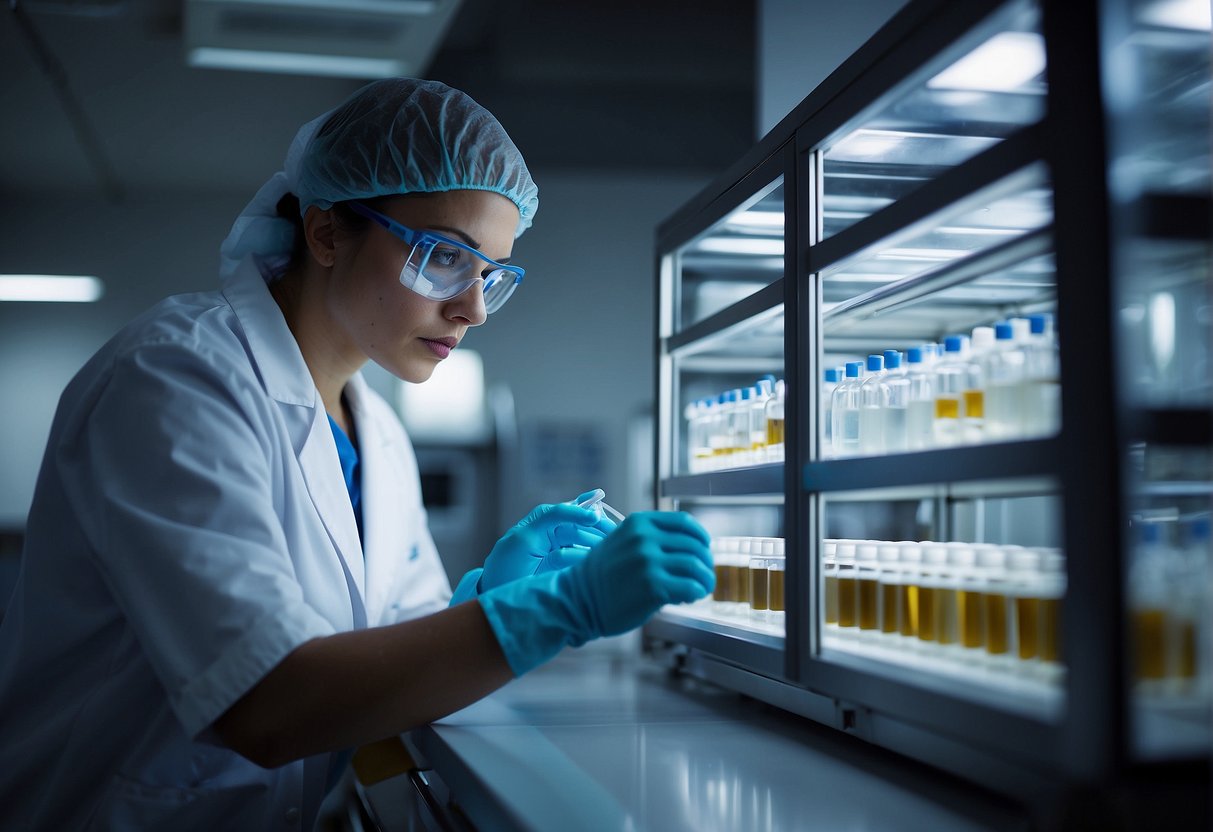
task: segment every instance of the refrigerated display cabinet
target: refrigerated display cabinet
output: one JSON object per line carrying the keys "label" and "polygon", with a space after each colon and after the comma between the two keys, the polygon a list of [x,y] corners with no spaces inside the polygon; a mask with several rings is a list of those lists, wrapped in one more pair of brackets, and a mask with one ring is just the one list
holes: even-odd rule
{"label": "refrigerated display cabinet", "polygon": [[[657,229],[657,504],[694,513],[713,536],[718,580],[712,599],[661,611],[645,628],[646,646],[679,668],[991,787],[1021,797],[1146,792],[1150,781],[1208,789],[1211,697],[1210,498],[1213,493],[1210,349],[1210,31],[1208,3],[1179,0],[948,2],[913,0],[746,155]],[[840,375],[882,372],[885,361],[910,364],[884,378],[928,378],[904,409],[833,396]],[[1184,808],[1208,817],[1207,801]]]}

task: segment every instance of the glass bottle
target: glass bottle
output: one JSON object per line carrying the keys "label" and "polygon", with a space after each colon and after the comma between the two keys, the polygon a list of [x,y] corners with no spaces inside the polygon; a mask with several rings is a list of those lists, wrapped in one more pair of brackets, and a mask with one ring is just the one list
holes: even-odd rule
{"label": "glass bottle", "polygon": [[786,383],[782,379],[775,382],[774,393],[764,406],[767,441],[767,461],[774,462],[782,461],[784,456],[785,425],[784,420],[785,407]]}
{"label": "glass bottle", "polygon": [[832,415],[833,393],[844,378],[845,368],[826,368],[820,394],[821,409],[822,441],[821,440],[822,458],[828,458],[833,456],[832,432]]}
{"label": "glass bottle", "polygon": [[1023,368],[1023,351],[1017,348],[1014,338],[1014,327],[1010,321],[995,324],[995,347],[988,355],[986,362],[986,379],[987,383],[985,404],[986,432],[988,439],[994,441],[1014,438],[1021,435],[1021,418],[1019,414],[1016,389],[1022,378]]}
{"label": "glass bottle", "polygon": [[935,414],[934,373],[925,365],[923,347],[912,347],[907,352],[907,375],[909,381],[907,411],[907,441],[909,450],[922,450],[934,446],[934,418]]}
{"label": "glass bottle", "polygon": [[859,453],[866,455],[875,455],[884,453],[884,418],[889,398],[889,389],[885,383],[884,359],[882,355],[869,355],[867,359],[867,375],[860,386],[859,433],[858,439]]}
{"label": "glass bottle", "polygon": [[834,457],[854,456],[859,450],[859,421],[860,393],[863,371],[861,362],[847,362],[846,367],[846,378],[835,390],[832,403],[833,437]]}
{"label": "glass bottle", "polygon": [[937,383],[935,394],[934,442],[938,446],[954,446],[961,442],[961,419],[963,411],[963,393],[966,388],[969,370],[963,354],[964,336],[948,336],[945,340],[945,352],[936,369],[935,375]]}
{"label": "glass bottle", "polygon": [[884,447],[886,453],[900,453],[908,449],[908,410],[911,382],[908,372],[902,367],[902,354],[895,350],[886,350],[884,354],[886,372],[885,383],[889,392],[884,418]]}

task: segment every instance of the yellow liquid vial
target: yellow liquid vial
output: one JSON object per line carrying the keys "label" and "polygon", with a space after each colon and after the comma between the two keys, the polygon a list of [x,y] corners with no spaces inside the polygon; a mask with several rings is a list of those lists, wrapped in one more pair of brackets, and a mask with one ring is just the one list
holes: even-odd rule
{"label": "yellow liquid vial", "polygon": [[751,451],[755,451],[760,450],[766,447],[766,442],[752,442],[750,448]]}
{"label": "yellow liquid vial", "polygon": [[985,631],[983,594],[969,591],[959,591],[958,595],[959,629],[961,644],[967,648],[982,648],[985,643]]}
{"label": "yellow liquid vial", "polygon": [[768,419],[766,423],[767,439],[767,445],[772,445],[784,443],[784,419]]}
{"label": "yellow liquid vial", "polygon": [[960,400],[957,398],[946,397],[936,398],[935,419],[958,419],[960,414]]}
{"label": "yellow liquid vial", "polygon": [[937,641],[935,587],[918,587],[918,611],[919,615],[917,633],[919,639],[925,641]]}
{"label": "yellow liquid vial", "polygon": [[985,602],[986,650],[993,655],[1007,654],[1009,648],[1007,622],[1008,615],[1007,600],[1005,596],[994,594],[986,594],[984,598]]}
{"label": "yellow liquid vial", "polygon": [[852,578],[838,578],[839,592],[839,616],[838,623],[840,627],[856,627],[856,580]]}
{"label": "yellow liquid vial", "polygon": [[984,391],[980,389],[972,389],[963,391],[964,407],[964,413],[967,418],[979,419],[984,417]]}
{"label": "yellow liquid vial", "polygon": [[839,612],[839,597],[838,578],[835,576],[827,576],[825,579],[825,623],[830,624],[838,624]]}
{"label": "yellow liquid vial", "polygon": [[1179,642],[1177,674],[1184,679],[1194,679],[1197,674],[1197,631],[1194,622],[1185,619],[1179,626]]}
{"label": "yellow liquid vial", "polygon": [[878,591],[879,587],[877,580],[857,580],[858,600],[859,608],[858,613],[859,629],[864,630],[874,630],[878,628]]}
{"label": "yellow liquid vial", "polygon": [[784,580],[785,574],[785,570],[769,570],[769,607],[771,611],[785,611]]}
{"label": "yellow liquid vial", "polygon": [[769,595],[768,572],[765,568],[751,568],[749,570],[749,602],[752,609],[757,610],[769,610]]}
{"label": "yellow liquid vial", "polygon": [[934,593],[935,611],[935,618],[937,627],[936,640],[941,644],[954,644],[958,642],[959,636],[959,619],[957,591],[949,588],[937,588]]}
{"label": "yellow liquid vial", "polygon": [[882,633],[899,633],[899,586],[891,584],[881,584],[881,602],[880,629]]}
{"label": "yellow liquid vial", "polygon": [[1137,679],[1163,679],[1166,675],[1166,613],[1161,610],[1151,609],[1135,610],[1132,614],[1135,656],[1135,668]]}
{"label": "yellow liquid vial", "polygon": [[1061,619],[1062,599],[1041,599],[1040,604],[1040,659],[1047,661],[1060,662],[1063,658],[1063,648],[1061,636]]}
{"label": "yellow liquid vial", "polygon": [[907,584],[899,586],[900,603],[898,609],[899,631],[902,636],[916,636],[918,632],[919,612],[919,590],[917,586]]}
{"label": "yellow liquid vial", "polygon": [[1026,660],[1035,658],[1039,651],[1039,599],[1022,597],[1015,599],[1016,621],[1017,651],[1019,658]]}
{"label": "yellow liquid vial", "polygon": [[715,564],[714,569],[716,582],[712,594],[713,601],[723,602],[727,600],[728,590],[726,583],[729,579],[728,567],[720,564]]}

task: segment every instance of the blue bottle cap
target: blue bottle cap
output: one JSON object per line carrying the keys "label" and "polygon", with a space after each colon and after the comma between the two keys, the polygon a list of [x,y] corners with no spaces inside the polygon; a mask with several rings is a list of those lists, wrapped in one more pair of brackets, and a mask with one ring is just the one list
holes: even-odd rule
{"label": "blue bottle cap", "polygon": [[846,378],[859,378],[862,366],[862,362],[848,362],[846,365]]}
{"label": "blue bottle cap", "polygon": [[1044,334],[1048,323],[1051,319],[1050,315],[1046,313],[1037,313],[1029,316],[1030,330],[1032,334]]}
{"label": "blue bottle cap", "polygon": [[741,397],[743,401],[748,401],[755,397],[756,390],[752,387],[747,387],[741,390],[742,393]]}
{"label": "blue bottle cap", "polygon": [[907,350],[907,362],[910,364],[920,364],[923,360],[923,349],[920,347],[912,347]]}
{"label": "blue bottle cap", "polygon": [[870,372],[876,372],[881,371],[884,367],[884,360],[882,355],[869,355],[867,359],[867,370]]}
{"label": "blue bottle cap", "polygon": [[826,383],[838,383],[840,380],[839,368],[829,368],[824,371],[824,379]]}
{"label": "blue bottle cap", "polygon": [[884,350],[884,359],[886,368],[891,370],[900,368],[902,356],[901,352],[897,350]]}
{"label": "blue bottle cap", "polygon": [[995,325],[995,337],[997,341],[1009,340],[1013,340],[1013,325],[1008,321],[1000,322]]}
{"label": "blue bottle cap", "polygon": [[1199,516],[1191,520],[1188,526],[1188,539],[1190,544],[1205,543],[1210,539],[1210,518],[1207,516]]}
{"label": "blue bottle cap", "polygon": [[963,336],[955,335],[951,336],[946,336],[944,344],[946,353],[957,353],[961,352],[963,343]]}

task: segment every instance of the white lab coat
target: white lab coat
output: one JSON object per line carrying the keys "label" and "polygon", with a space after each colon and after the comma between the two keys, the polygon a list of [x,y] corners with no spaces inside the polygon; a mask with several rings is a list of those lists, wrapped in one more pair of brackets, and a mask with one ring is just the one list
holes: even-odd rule
{"label": "white lab coat", "polygon": [[[171,297],[119,332],[75,377],[60,400],[31,508],[21,572],[9,611],[0,627],[0,829],[311,829],[331,761],[327,753],[266,771],[219,745],[208,732],[212,723],[292,650],[310,638],[417,617],[445,607],[451,591],[428,530],[412,445],[388,405],[356,375],[347,387],[361,458],[365,559],[326,413],[294,338],[256,268],[247,260],[221,291]],[[342,678],[316,681],[340,687]]]}

